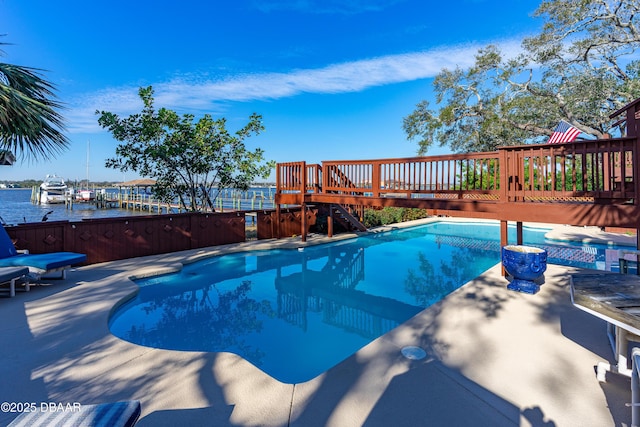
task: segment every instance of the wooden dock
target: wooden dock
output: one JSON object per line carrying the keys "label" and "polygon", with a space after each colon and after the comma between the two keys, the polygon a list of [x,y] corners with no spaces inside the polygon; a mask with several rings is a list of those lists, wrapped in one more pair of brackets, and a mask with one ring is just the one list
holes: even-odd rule
{"label": "wooden dock", "polygon": [[[113,208],[152,213],[177,213],[188,212],[187,208],[177,203],[168,203],[159,201],[153,194],[139,193],[112,192],[100,190],[95,190],[95,197],[89,200],[76,199],[74,194],[68,193],[64,203],[67,209],[72,210],[75,205],[91,205],[98,209],[108,209]],[[274,193],[268,193],[258,190],[241,191],[236,189],[224,189],[214,200],[215,210],[218,212],[244,210],[269,209],[274,208]],[[37,204],[41,203],[39,187],[32,187],[31,203]]]}
{"label": "wooden dock", "polygon": [[[242,192],[235,190],[230,190],[224,192],[215,199],[214,204],[215,210],[218,212],[261,209],[270,209],[274,207],[274,196],[269,197],[255,191]],[[129,210],[144,211],[160,213],[179,213],[188,211],[185,207],[175,203],[162,203],[151,195],[145,194],[121,194],[117,201],[117,207]]]}

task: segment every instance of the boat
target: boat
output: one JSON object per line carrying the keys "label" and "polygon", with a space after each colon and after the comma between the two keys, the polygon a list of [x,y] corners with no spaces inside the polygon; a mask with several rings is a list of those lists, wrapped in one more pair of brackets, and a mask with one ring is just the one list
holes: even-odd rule
{"label": "boat", "polygon": [[76,201],[81,201],[86,202],[95,200],[96,196],[94,190],[86,189],[80,189],[75,192],[75,197]]}
{"label": "boat", "polygon": [[63,178],[62,178],[54,174],[52,175],[47,175],[40,186],[40,202],[49,204],[60,203],[65,203],[68,187]]}
{"label": "boat", "polygon": [[87,145],[86,176],[86,188],[82,188],[75,191],[75,200],[81,202],[89,202],[95,200],[96,196],[95,191],[88,188],[90,183],[89,176],[89,151],[90,143],[88,140]]}

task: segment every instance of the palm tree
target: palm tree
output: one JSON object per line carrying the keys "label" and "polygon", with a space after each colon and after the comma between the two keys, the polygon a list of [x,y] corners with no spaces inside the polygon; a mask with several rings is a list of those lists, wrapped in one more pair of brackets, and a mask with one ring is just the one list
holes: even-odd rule
{"label": "palm tree", "polygon": [[[54,86],[44,79],[40,69],[9,64],[0,62],[0,152],[14,153],[21,157],[30,157],[35,159],[56,154],[68,147],[69,142],[66,136],[62,133],[64,129],[63,118],[56,110],[62,108],[62,104],[55,100]],[[0,56],[5,53],[0,49]]]}
{"label": "palm tree", "polygon": [[0,149],[0,166],[11,165],[16,161],[15,157],[11,151]]}

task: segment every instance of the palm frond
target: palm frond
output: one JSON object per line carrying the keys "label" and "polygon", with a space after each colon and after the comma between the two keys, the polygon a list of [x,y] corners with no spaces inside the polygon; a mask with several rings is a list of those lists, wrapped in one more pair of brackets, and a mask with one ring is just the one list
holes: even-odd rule
{"label": "palm frond", "polygon": [[7,150],[0,150],[0,166],[6,166],[11,165],[16,161],[15,157],[12,152],[11,152]]}
{"label": "palm frond", "polygon": [[55,100],[55,87],[42,77],[42,70],[33,68],[4,63],[0,63],[0,149],[9,150],[21,157],[48,157],[56,154],[68,147],[69,141],[63,133],[64,127],[63,118],[57,110],[62,109],[63,105]]}

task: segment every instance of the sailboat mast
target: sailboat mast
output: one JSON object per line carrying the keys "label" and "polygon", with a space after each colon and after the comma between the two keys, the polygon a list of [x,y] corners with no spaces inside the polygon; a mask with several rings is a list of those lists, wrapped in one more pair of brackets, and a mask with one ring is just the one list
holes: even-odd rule
{"label": "sailboat mast", "polygon": [[87,148],[86,167],[86,175],[87,189],[89,189],[89,164],[90,146],[90,141],[91,140],[87,141]]}

